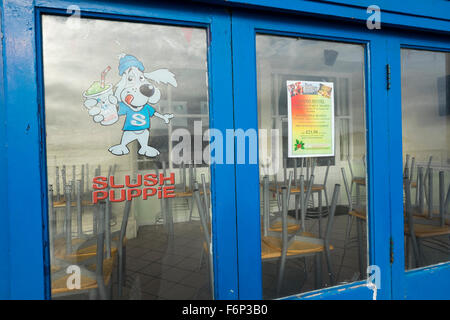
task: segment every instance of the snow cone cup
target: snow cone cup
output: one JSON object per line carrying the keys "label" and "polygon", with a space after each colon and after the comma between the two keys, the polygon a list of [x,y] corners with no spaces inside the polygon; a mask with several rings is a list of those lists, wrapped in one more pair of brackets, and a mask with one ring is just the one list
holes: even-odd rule
{"label": "snow cone cup", "polygon": [[86,99],[84,103],[85,107],[89,109],[89,114],[94,117],[94,122],[99,122],[103,125],[110,125],[114,123],[118,120],[118,116],[116,104],[113,102],[116,100],[113,94],[111,84],[106,85],[103,89],[99,81],[96,81],[83,93],[83,97]]}

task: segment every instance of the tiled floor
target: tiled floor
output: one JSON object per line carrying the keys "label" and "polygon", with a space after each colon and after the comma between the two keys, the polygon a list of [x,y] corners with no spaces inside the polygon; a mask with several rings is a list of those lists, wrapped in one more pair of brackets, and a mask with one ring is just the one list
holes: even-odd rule
{"label": "tiled floor", "polygon": [[175,236],[173,246],[169,245],[167,231],[163,225],[144,226],[139,229],[137,238],[130,240],[127,245],[127,258],[126,262],[127,274],[127,289],[125,295],[146,299],[211,299],[209,287],[208,269],[205,257],[200,265],[202,250],[202,236],[199,221],[191,221],[193,222],[176,223],[174,229]]}
{"label": "tiled floor", "polygon": [[[167,240],[167,234],[163,225],[147,226],[139,228],[138,238],[128,241],[127,252],[127,289],[126,296],[131,298],[150,299],[210,299],[208,280],[208,271],[205,261],[200,268],[201,244],[202,237],[198,220],[193,222],[175,223],[175,236],[174,245],[171,250]],[[310,257],[305,259],[288,260],[283,288],[278,297],[313,290],[314,286],[314,259]],[[348,216],[336,216],[333,235],[331,240],[335,248],[332,254],[334,273],[338,272],[343,250],[344,234]],[[347,250],[338,282],[356,280],[359,274],[358,260],[356,248],[354,245]],[[278,266],[276,261],[263,263],[263,285],[265,298],[277,298],[275,291],[277,270]],[[309,220],[307,224],[309,230],[313,231],[317,230],[317,220]],[[356,229],[353,225],[351,236],[356,236]],[[328,278],[323,278],[323,285],[328,286]],[[324,259],[322,275],[326,275]],[[326,219],[323,219],[322,228],[326,225]]]}

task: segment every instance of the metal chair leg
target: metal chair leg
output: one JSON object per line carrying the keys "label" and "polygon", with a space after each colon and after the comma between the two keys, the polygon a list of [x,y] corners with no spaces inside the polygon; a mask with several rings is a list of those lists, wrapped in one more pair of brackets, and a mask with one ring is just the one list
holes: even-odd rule
{"label": "metal chair leg", "polygon": [[286,261],[285,259],[281,259],[279,263],[279,269],[277,282],[277,286],[276,290],[277,296],[279,296],[281,291],[283,279],[284,277],[285,265]]}
{"label": "metal chair leg", "polygon": [[321,255],[320,253],[315,255],[315,265],[316,269],[315,274],[315,287],[316,289],[320,289],[322,286],[322,281],[321,274],[322,270],[321,261]]}
{"label": "metal chair leg", "polygon": [[325,255],[326,259],[327,267],[330,283],[331,287],[332,286],[335,284],[335,277],[332,268],[332,264],[331,259],[330,252],[327,247],[325,250]]}
{"label": "metal chair leg", "polygon": [[363,244],[362,227],[362,223],[361,219],[356,219],[357,230],[358,238],[358,258],[359,264],[360,278],[362,277],[364,273],[363,260]]}
{"label": "metal chair leg", "polygon": [[344,246],[340,264],[339,269],[337,275],[337,279],[339,279],[345,256],[347,247],[349,240],[351,231],[352,223],[353,225],[354,216],[348,215],[347,224],[345,234]]}
{"label": "metal chair leg", "polygon": [[120,299],[122,297],[123,279],[123,247],[120,243],[119,245],[118,252],[118,295]]}

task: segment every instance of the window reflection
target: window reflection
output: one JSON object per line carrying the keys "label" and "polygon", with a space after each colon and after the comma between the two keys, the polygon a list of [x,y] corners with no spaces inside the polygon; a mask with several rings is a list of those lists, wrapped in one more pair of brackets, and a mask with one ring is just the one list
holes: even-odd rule
{"label": "window reflection", "polygon": [[[42,19],[45,101],[47,166],[49,201],[52,297],[58,299],[106,298],[111,299],[209,299],[213,298],[210,244],[210,216],[211,209],[209,168],[201,162],[194,163],[192,155],[181,164],[173,164],[171,134],[177,128],[183,128],[193,134],[193,120],[203,121],[200,130],[206,130],[209,124],[206,33],[204,29],[81,18],[75,25],[66,17],[43,15]],[[121,156],[114,155],[107,149],[122,141],[125,116],[110,126],[96,123],[91,111],[97,101],[85,103],[82,95],[95,80],[98,91],[104,90],[103,80],[115,90],[120,80],[121,65],[126,71],[131,65],[141,71],[139,61],[145,66],[145,73],[166,68],[175,75],[177,86],[168,85],[168,78],[160,77],[149,82],[153,87],[139,92],[149,94],[155,87],[162,92],[158,102],[148,104],[160,115],[174,114],[168,123],[152,114],[148,144],[161,153],[156,157],[149,157],[138,153],[141,145],[134,141],[128,144],[129,153]],[[102,185],[97,182],[107,182],[107,187],[101,190],[107,197],[94,203],[92,193]],[[112,66],[105,79],[99,75],[106,66]],[[166,186],[170,188],[171,197],[160,196]],[[153,184],[153,179],[167,178],[164,184]],[[114,202],[113,197],[119,198],[124,190],[125,201]],[[118,56],[125,53],[128,60],[120,60]],[[131,106],[133,101],[126,97],[123,101]],[[136,125],[143,119],[134,119]],[[81,277],[77,283],[77,273]]]}
{"label": "window reflection", "polygon": [[[366,225],[367,221],[366,198],[365,136],[364,47],[359,45],[266,35],[256,35],[259,129],[274,130],[279,133],[259,140],[260,167],[263,282],[263,298],[280,297],[364,278],[367,259]],[[334,156],[295,158],[288,157],[289,143],[287,81],[308,81],[332,83],[334,92],[334,135],[335,149]],[[283,215],[286,223],[283,229]]]}
{"label": "window reflection", "polygon": [[402,116],[405,208],[405,246],[406,250],[405,265],[407,269],[448,261],[450,256],[449,238],[450,174],[450,54],[442,52],[436,52],[420,50],[401,49],[402,67]]}

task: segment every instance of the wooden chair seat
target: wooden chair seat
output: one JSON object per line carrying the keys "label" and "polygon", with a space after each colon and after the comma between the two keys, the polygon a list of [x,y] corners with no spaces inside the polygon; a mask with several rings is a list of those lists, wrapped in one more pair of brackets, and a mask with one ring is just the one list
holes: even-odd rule
{"label": "wooden chair seat", "polygon": [[[311,187],[311,191],[314,192],[324,190],[324,186],[322,185],[314,185]],[[298,186],[292,186],[291,189],[291,194],[300,193],[300,187]],[[268,189],[272,192],[277,192],[277,188],[275,187],[271,187]],[[304,188],[304,192],[307,192],[308,188],[306,185]],[[279,189],[278,191],[280,191]]]}
{"label": "wooden chair seat", "polygon": [[[291,256],[305,254],[309,254],[316,253],[324,251],[324,246],[318,243],[303,241],[293,241],[289,247],[287,251],[287,256]],[[262,250],[261,248],[262,259],[266,259],[279,257],[281,256],[282,238],[267,236],[269,237],[263,237],[262,242]],[[305,237],[316,238],[313,234],[306,232],[300,234]],[[335,248],[330,244],[329,249],[332,250]]]}
{"label": "wooden chair seat", "polygon": [[[59,208],[66,207],[66,201],[62,200],[63,201],[59,200],[61,201],[56,201],[53,203],[53,207],[55,208]],[[84,206],[90,206],[95,205],[90,201],[86,200],[82,200],[84,201],[81,201],[81,205]],[[71,205],[72,207],[76,207],[77,206],[77,202],[75,201],[71,201]]]}
{"label": "wooden chair seat", "polygon": [[[193,196],[193,192],[188,190],[186,191],[176,191],[173,193],[175,197],[175,198],[179,198],[192,197]],[[207,194],[210,194],[210,190],[208,188],[206,191]],[[203,196],[203,190],[199,190],[201,196],[202,194]]]}
{"label": "wooden chair seat", "polygon": [[[419,224],[414,224],[414,232],[417,238],[423,238],[439,236],[444,235],[450,235],[450,226],[443,226],[445,227],[431,225]],[[405,224],[405,234],[409,235],[409,229],[408,225]]]}
{"label": "wooden chair seat", "polygon": [[354,216],[360,219],[365,220],[367,219],[367,213],[365,208],[363,209],[355,209],[351,211],[349,211],[348,215]]}
{"label": "wooden chair seat", "polygon": [[356,177],[352,180],[355,184],[360,185],[364,185],[365,187],[366,183],[366,179],[361,177]]}
{"label": "wooden chair seat", "polygon": [[[272,224],[269,228],[269,231],[277,232],[281,232],[282,230],[282,222],[280,221],[276,221],[276,222]],[[296,223],[288,223],[288,233],[292,233],[296,232],[300,229],[300,225]]]}
{"label": "wooden chair seat", "polygon": [[174,192],[174,194],[175,198],[179,198],[192,197],[193,193],[194,192],[188,191],[177,191],[179,192]]}
{"label": "wooden chair seat", "polygon": [[[79,291],[93,289],[97,288],[98,286],[97,282],[95,278],[89,276],[83,275],[83,270],[81,270],[80,289],[71,289],[67,288],[67,280],[72,275],[68,274],[63,277],[56,279],[52,281],[52,295]],[[107,285],[111,279],[113,270],[114,262],[114,258],[104,259],[103,268],[103,272],[105,285]],[[96,264],[89,266],[89,268],[95,272]]]}
{"label": "wooden chair seat", "polygon": [[[54,250],[55,257],[58,259],[73,263],[81,262],[95,256],[97,251],[97,246],[95,243],[91,245],[77,250],[70,254],[66,254],[65,239],[62,238],[55,241]],[[72,240],[72,245],[75,246],[80,245],[87,240],[77,238]],[[118,251],[117,246],[113,245],[111,247],[111,254],[114,258]]]}

